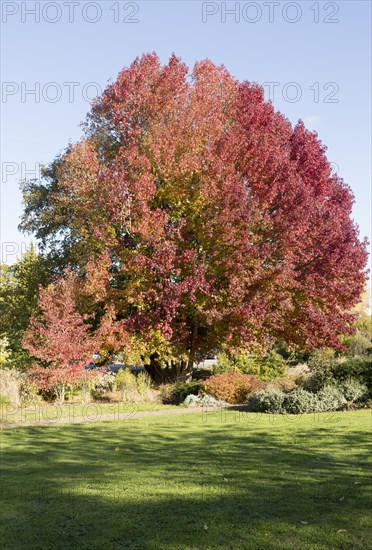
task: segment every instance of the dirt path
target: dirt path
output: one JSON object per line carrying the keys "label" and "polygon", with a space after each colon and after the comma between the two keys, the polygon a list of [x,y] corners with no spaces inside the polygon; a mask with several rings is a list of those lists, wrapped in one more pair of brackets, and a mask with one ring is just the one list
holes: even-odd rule
{"label": "dirt path", "polygon": [[223,410],[220,408],[216,409],[203,407],[195,407],[191,408],[185,408],[151,411],[134,411],[121,413],[115,412],[107,414],[99,414],[94,417],[83,416],[63,417],[55,419],[42,419],[34,421],[6,422],[0,422],[0,429],[18,428],[21,427],[45,425],[58,425],[65,424],[94,422],[127,420],[128,422],[132,422],[139,418],[156,416],[185,414],[214,412],[218,410]]}

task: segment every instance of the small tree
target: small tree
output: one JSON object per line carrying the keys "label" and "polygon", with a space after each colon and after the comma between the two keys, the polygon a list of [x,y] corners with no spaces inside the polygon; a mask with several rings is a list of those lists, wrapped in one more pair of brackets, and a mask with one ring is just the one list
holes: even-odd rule
{"label": "small tree", "polygon": [[44,365],[31,371],[41,387],[59,386],[58,396],[63,402],[65,394],[65,388],[67,384],[75,383],[84,377],[85,367],[95,350],[96,342],[89,333],[90,325],[86,322],[86,318],[77,311],[75,303],[75,294],[77,282],[75,277],[71,271],[67,271],[66,277],[40,291],[39,306],[42,314],[32,314],[29,327],[23,340],[24,347]]}

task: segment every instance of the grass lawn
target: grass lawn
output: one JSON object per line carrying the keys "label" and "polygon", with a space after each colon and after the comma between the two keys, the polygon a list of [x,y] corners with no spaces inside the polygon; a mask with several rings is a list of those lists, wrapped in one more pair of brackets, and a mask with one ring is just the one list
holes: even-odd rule
{"label": "grass lawn", "polygon": [[25,407],[21,405],[5,404],[0,406],[0,421],[7,424],[31,422],[47,422],[53,423],[53,421],[64,418],[73,421],[82,416],[85,420],[96,422],[101,416],[108,415],[112,420],[116,420],[119,414],[127,415],[128,419],[136,415],[137,412],[165,410],[173,408],[179,408],[174,405],[165,405],[158,403],[145,403],[133,404],[121,402],[114,403],[94,402],[85,404],[79,403],[66,403],[62,404],[55,402],[45,402],[33,406]]}
{"label": "grass lawn", "polygon": [[2,488],[4,503],[1,509],[2,547],[6,549],[118,549],[125,548],[146,550],[205,549],[315,550],[319,549],[368,549],[371,538],[368,523],[371,493],[368,481],[369,438],[371,431],[371,410],[355,411],[291,417],[249,414],[235,411],[174,416],[135,418],[125,421],[15,428],[2,431]]}

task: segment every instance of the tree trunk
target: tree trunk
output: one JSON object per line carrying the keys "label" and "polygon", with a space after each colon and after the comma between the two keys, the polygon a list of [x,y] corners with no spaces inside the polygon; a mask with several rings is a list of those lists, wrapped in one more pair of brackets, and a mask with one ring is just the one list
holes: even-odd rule
{"label": "tree trunk", "polygon": [[173,368],[173,380],[171,381],[182,382],[188,382],[191,380],[192,372],[192,367],[190,372],[189,367],[189,362],[187,361],[180,361],[174,364],[176,365]]}
{"label": "tree trunk", "polygon": [[148,373],[156,384],[160,384],[164,382],[164,379],[163,370],[158,360],[158,355],[159,354],[155,353],[151,355],[150,359],[150,363],[149,365],[145,365],[145,368]]}
{"label": "tree trunk", "polygon": [[194,323],[190,346],[189,356],[186,369],[186,374],[185,372],[186,377],[185,381],[189,382],[192,378],[193,368],[195,360],[196,348],[196,339],[198,330],[198,326],[196,322]]}
{"label": "tree trunk", "polygon": [[65,400],[65,383],[62,383],[61,392],[61,402],[63,403]]}
{"label": "tree trunk", "polygon": [[190,363],[190,361],[186,361],[182,363],[184,364],[182,374],[182,380],[185,382],[190,382],[192,378],[193,368],[193,362]]}
{"label": "tree trunk", "polygon": [[181,363],[179,362],[171,361],[170,368],[169,379],[172,381],[178,381],[180,380],[181,370]]}
{"label": "tree trunk", "polygon": [[193,366],[195,361],[196,345],[196,337],[198,328],[196,322],[193,327],[190,344],[189,356],[187,361],[171,361],[167,369],[162,369],[158,359],[159,355],[156,353],[152,354],[150,358],[150,364],[145,366],[146,371],[149,373],[153,381],[157,384],[161,384],[165,382],[190,382],[192,378]]}

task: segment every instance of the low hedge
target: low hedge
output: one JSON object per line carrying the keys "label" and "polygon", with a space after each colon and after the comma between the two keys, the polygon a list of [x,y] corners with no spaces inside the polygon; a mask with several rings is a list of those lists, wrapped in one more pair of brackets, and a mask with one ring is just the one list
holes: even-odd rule
{"label": "low hedge", "polygon": [[301,388],[297,388],[286,394],[283,404],[283,408],[286,413],[291,414],[299,414],[308,413],[316,411],[317,400],[316,395]]}
{"label": "low hedge", "polygon": [[253,412],[258,412],[278,414],[282,412],[283,408],[284,399],[286,394],[281,390],[277,388],[271,386],[259,391],[254,394],[249,398],[248,403],[249,409]]}
{"label": "low hedge", "polygon": [[301,414],[315,412],[323,412],[337,410],[341,410],[351,406],[368,398],[368,394],[367,387],[352,381],[337,385],[329,385],[324,387],[317,393],[298,388],[286,393],[281,390],[271,386],[250,396],[248,400],[248,407],[250,411],[277,414]]}

